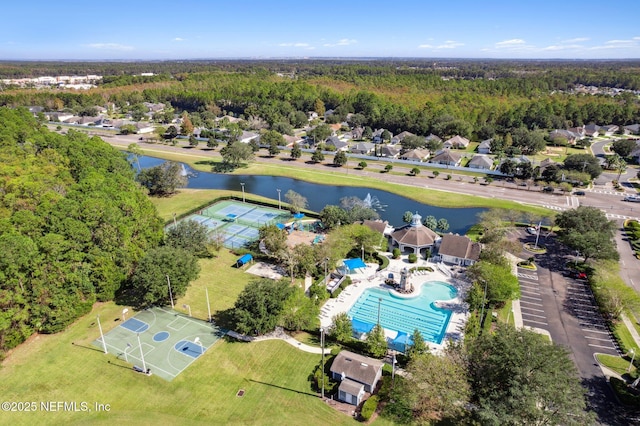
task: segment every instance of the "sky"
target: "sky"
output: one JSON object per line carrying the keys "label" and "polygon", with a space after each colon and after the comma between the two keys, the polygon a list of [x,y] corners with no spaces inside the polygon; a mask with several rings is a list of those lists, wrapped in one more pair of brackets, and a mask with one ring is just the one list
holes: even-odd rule
{"label": "sky", "polygon": [[0,27],[0,60],[154,60],[254,58],[332,58],[341,57],[563,59],[640,59],[640,1],[636,0],[456,0],[446,1],[420,0],[396,1],[364,0],[242,0],[238,2],[230,0],[112,0],[104,2],[32,0],[28,1],[7,0],[0,9],[3,17]]}

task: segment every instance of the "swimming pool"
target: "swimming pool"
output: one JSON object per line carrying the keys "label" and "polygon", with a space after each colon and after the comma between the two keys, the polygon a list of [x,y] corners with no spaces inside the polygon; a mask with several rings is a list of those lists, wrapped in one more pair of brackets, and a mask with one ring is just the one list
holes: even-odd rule
{"label": "swimming pool", "polygon": [[363,331],[362,327],[373,326],[378,322],[378,309],[379,311],[381,327],[391,331],[397,331],[398,335],[394,341],[395,345],[401,345],[397,349],[403,351],[405,343],[409,345],[412,343],[411,336],[416,328],[420,331],[425,341],[440,344],[443,339],[452,311],[436,307],[433,302],[450,300],[456,297],[457,290],[446,282],[432,281],[421,284],[419,295],[409,298],[396,296],[387,289],[372,288],[365,290],[348,312],[356,331]]}

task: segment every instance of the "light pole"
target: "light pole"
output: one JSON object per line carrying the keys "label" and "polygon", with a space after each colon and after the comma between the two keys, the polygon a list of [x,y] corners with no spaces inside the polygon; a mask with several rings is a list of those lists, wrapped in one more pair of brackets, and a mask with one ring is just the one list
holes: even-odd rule
{"label": "light pole", "polygon": [[175,308],[173,299],[172,294],[171,284],[170,281],[169,276],[167,273],[166,276],[168,285],[169,293],[172,309],[174,309]]}
{"label": "light pole", "polygon": [[183,308],[188,310],[188,313],[190,317],[192,316],[191,311],[190,305],[186,304],[183,304]]}
{"label": "light pole", "polygon": [[242,193],[242,200],[244,204],[245,201],[245,183],[243,182],[241,183]]}
{"label": "light pole", "polygon": [[629,366],[627,370],[627,372],[630,372],[633,365],[635,354],[635,352],[633,348],[631,348],[630,350],[629,348],[629,353],[633,354],[632,355],[632,358],[630,362]]}
{"label": "light pole", "polygon": [[281,189],[277,189],[278,197],[278,207],[280,211],[281,208]]}
{"label": "light pole", "polygon": [[208,321],[211,322],[211,311],[209,299],[208,290],[209,289],[205,288],[206,297],[208,312]]}
{"label": "light pole", "polygon": [[103,346],[104,353],[106,354],[108,353],[104,336],[100,321],[99,314],[97,317],[97,321],[100,333]]}
{"label": "light pole", "polygon": [[364,263],[364,247],[362,243],[361,246],[361,259]]}
{"label": "light pole", "polygon": [[321,397],[324,401],[324,374],[325,376],[324,367],[324,328],[320,328],[321,348],[322,353],[321,356],[321,382],[322,380],[321,389]]}

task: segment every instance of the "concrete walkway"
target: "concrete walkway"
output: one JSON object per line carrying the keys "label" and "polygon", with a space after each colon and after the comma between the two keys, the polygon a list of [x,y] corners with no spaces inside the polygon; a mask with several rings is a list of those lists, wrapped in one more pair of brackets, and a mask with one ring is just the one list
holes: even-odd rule
{"label": "concrete walkway", "polygon": [[633,338],[637,346],[640,347],[640,335],[637,331],[631,319],[630,319],[623,313],[622,312],[621,317],[621,318],[625,324]]}
{"label": "concrete walkway", "polygon": [[[318,347],[308,345],[298,341],[284,332],[279,326],[274,332],[261,336],[253,337],[244,335],[231,330],[227,334],[235,339],[248,342],[253,342],[269,340],[282,340],[294,347],[305,352],[317,354],[322,354],[322,349]],[[330,349],[326,348],[324,349],[325,355],[330,354]]]}

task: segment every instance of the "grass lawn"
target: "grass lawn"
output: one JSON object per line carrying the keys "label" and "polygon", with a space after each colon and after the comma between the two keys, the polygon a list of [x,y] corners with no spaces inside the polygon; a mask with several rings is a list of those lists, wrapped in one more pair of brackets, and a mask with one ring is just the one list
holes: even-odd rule
{"label": "grass lawn", "polygon": [[[353,424],[354,420],[334,410],[320,401],[313,392],[307,379],[313,368],[319,361],[319,356],[302,352],[281,341],[268,341],[248,344],[221,340],[175,380],[168,382],[156,376],[147,377],[133,372],[124,362],[111,355],[105,355],[90,343],[100,335],[96,323],[96,314],[100,315],[105,332],[116,326],[122,307],[111,303],[96,305],[92,313],[80,319],[65,331],[55,335],[36,336],[14,350],[4,362],[0,374],[0,391],[5,401],[36,401],[39,407],[40,401],[86,401],[93,410],[95,402],[110,405],[110,412],[59,412],[3,413],[3,423],[16,425],[51,424],[123,423],[140,424],[303,424],[308,425]],[[245,389],[245,396],[241,398],[235,396],[239,389]]]}
{"label": "grass lawn", "polygon": [[596,356],[599,362],[606,367],[615,372],[621,376],[625,374],[632,373],[637,369],[633,365],[628,373],[631,359],[627,359],[623,357],[616,356],[603,354],[597,354]]}

